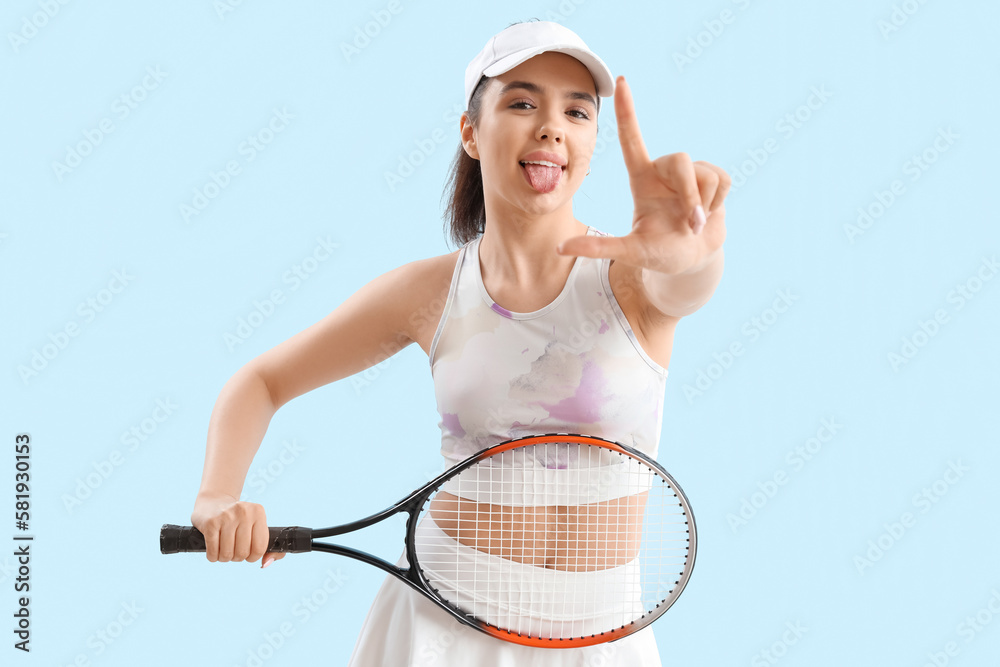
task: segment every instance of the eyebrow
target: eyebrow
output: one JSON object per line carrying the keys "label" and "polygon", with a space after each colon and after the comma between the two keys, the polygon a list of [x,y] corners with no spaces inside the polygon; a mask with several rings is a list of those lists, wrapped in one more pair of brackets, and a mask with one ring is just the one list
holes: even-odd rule
{"label": "eyebrow", "polygon": [[[541,87],[531,82],[523,81],[513,81],[503,86],[497,95],[501,96],[511,90],[520,88],[538,94],[544,94],[545,90]],[[597,105],[594,96],[586,92],[580,91],[571,91],[566,94],[566,99],[577,99],[590,102],[596,108]]]}

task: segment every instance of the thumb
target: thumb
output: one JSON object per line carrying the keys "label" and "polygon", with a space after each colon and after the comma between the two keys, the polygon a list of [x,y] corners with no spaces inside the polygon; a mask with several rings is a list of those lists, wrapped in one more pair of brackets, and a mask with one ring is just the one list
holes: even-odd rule
{"label": "thumb", "polygon": [[285,557],[286,553],[284,552],[266,552],[261,561],[261,569],[268,567],[273,561],[279,560],[284,557]]}

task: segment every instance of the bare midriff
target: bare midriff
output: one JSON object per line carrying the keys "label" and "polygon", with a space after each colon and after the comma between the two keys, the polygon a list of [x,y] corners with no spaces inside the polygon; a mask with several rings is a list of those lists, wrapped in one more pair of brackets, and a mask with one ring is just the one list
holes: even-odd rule
{"label": "bare midriff", "polygon": [[602,570],[627,564],[637,556],[642,536],[642,522],[647,496],[645,492],[590,504],[561,506],[514,506],[479,503],[444,492],[439,492],[430,503],[430,514],[441,530],[460,543],[488,554],[528,565],[573,572]]}

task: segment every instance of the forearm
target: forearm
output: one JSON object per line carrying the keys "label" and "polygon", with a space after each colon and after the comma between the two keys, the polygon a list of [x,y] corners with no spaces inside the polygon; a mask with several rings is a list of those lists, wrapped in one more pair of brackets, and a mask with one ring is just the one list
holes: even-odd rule
{"label": "forearm", "polygon": [[647,297],[652,305],[664,313],[680,317],[688,315],[700,309],[713,295],[721,279],[724,266],[724,255],[722,246],[696,266],[683,273],[671,275],[642,268],[642,279]]}
{"label": "forearm", "polygon": [[245,366],[230,378],[220,393],[212,412],[208,431],[204,469],[199,493],[225,493],[239,499],[251,463],[263,439],[271,419],[276,411],[264,380]]}

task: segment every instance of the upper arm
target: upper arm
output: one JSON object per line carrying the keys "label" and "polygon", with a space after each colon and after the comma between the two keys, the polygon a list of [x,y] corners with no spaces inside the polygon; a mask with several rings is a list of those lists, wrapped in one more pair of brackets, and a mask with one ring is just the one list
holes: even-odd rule
{"label": "upper arm", "polygon": [[427,272],[429,259],[406,264],[376,277],[359,289],[320,321],[255,358],[247,365],[265,381],[276,409],[294,398],[311,390],[365,370],[412,343],[411,330],[413,322],[412,314],[419,305],[418,293],[422,274]]}

